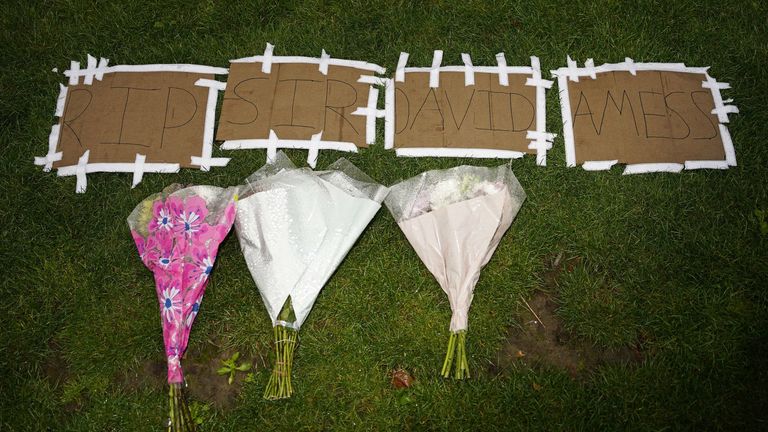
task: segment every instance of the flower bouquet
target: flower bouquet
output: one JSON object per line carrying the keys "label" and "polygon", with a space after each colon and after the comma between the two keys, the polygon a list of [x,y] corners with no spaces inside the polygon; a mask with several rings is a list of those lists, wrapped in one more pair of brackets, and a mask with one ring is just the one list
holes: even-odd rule
{"label": "flower bouquet", "polygon": [[215,261],[219,244],[227,235],[234,221],[235,213],[236,188],[225,189],[209,186],[197,186],[182,188],[178,185],[173,185],[162,192],[148,197],[137,206],[127,219],[142,262],[154,275],[159,304],[168,369],[168,381],[170,385],[170,416],[168,424],[168,431],[195,431],[195,424],[190,414],[184,394],[184,380],[180,362],[186,350],[191,327],[199,311],[201,301]]}
{"label": "flower bouquet", "polygon": [[375,182],[345,159],[340,159],[326,171],[314,172],[308,169],[297,169],[281,151],[273,164],[266,165],[247,179],[238,202],[236,224],[236,232],[250,272],[258,288],[273,324],[275,345],[275,363],[264,396],[267,400],[290,397],[292,393],[291,371],[298,332],[310,311],[319,293],[357,239],[379,209],[388,189]]}
{"label": "flower bouquet", "polygon": [[473,292],[482,268],[488,263],[502,236],[510,226],[525,198],[525,193],[511,170],[506,166],[491,168],[461,166],[452,169],[429,171],[392,186],[385,203],[410,243],[448,297],[452,311],[450,326],[451,333],[441,375],[448,378],[455,363],[454,378],[461,379],[469,376],[466,353],[466,334],[468,326],[468,313],[473,296]]}

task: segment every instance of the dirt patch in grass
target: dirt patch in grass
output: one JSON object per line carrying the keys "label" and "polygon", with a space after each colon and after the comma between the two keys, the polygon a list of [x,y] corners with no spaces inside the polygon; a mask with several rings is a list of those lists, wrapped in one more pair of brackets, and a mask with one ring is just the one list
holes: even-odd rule
{"label": "dirt patch in grass", "polygon": [[596,346],[590,341],[575,337],[567,331],[557,313],[556,291],[558,277],[564,272],[571,272],[581,261],[579,257],[564,258],[562,254],[546,257],[546,269],[542,276],[543,287],[530,298],[519,300],[525,310],[518,315],[517,321],[521,325],[510,328],[503,346],[489,368],[489,372],[496,375],[504,373],[513,364],[520,363],[537,367],[544,366],[554,367],[566,370],[572,377],[578,378],[602,365],[640,362],[644,359],[643,339],[640,335],[637,341],[630,346],[614,348],[604,348]]}
{"label": "dirt patch in grass", "polygon": [[[229,410],[235,406],[236,401],[248,372],[256,373],[266,368],[265,358],[259,355],[242,352],[237,362],[239,364],[249,362],[253,365],[250,371],[237,373],[233,384],[228,384],[227,376],[218,375],[217,370],[222,367],[222,361],[231,357],[234,351],[224,350],[217,341],[210,340],[200,346],[189,347],[182,361],[182,367],[187,384],[187,392],[190,402],[195,401],[212,404],[216,408],[220,410]],[[166,363],[158,358],[143,362],[137,371],[127,373],[119,380],[125,387],[134,389],[150,387],[160,390],[167,389],[167,370]]]}
{"label": "dirt patch in grass", "polygon": [[52,338],[48,342],[48,355],[42,366],[42,371],[52,387],[56,388],[62,385],[68,380],[70,375],[68,365],[63,355],[61,345],[57,340]]}

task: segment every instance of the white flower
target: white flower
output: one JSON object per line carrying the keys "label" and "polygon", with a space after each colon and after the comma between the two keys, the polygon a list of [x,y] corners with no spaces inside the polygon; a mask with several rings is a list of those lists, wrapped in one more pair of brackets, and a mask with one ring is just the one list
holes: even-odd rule
{"label": "white flower", "polygon": [[481,182],[474,185],[472,191],[472,196],[475,197],[488,195],[493,194],[499,191],[501,187],[498,183],[486,182]]}
{"label": "white flower", "polygon": [[161,208],[159,212],[159,216],[157,218],[156,222],[159,227],[169,231],[173,228],[173,225],[170,213],[166,208]]}
{"label": "white flower", "polygon": [[461,200],[460,186],[457,180],[451,178],[440,182],[435,185],[430,196],[430,205],[433,210],[440,208]]}
{"label": "white flower", "polygon": [[167,321],[171,323],[175,314],[181,312],[181,300],[177,300],[176,297],[179,293],[179,289],[172,287],[167,287],[163,292],[163,298],[161,302],[162,308],[162,312],[165,316]]}

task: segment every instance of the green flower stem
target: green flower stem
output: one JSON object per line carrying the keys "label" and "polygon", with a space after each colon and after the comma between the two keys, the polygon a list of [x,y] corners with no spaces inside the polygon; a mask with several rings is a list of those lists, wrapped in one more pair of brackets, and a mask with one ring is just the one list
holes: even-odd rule
{"label": "green flower stem", "polygon": [[191,416],[184,392],[182,383],[171,383],[169,393],[169,404],[170,406],[168,432],[195,432],[196,428]]}
{"label": "green flower stem", "polygon": [[454,379],[462,379],[470,377],[466,352],[466,330],[456,332],[452,332],[449,339],[446,355],[441,373],[444,378],[449,378],[451,374],[451,370],[454,364],[455,359]]}
{"label": "green flower stem", "polygon": [[297,341],[297,331],[280,325],[276,325],[273,330],[275,339],[275,364],[264,394],[264,399],[273,400],[291,397],[293,391],[291,378],[291,374],[294,352]]}

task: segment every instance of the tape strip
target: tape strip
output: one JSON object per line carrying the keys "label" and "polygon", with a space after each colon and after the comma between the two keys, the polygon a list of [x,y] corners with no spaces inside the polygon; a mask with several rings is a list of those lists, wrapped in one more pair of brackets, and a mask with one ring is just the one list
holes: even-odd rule
{"label": "tape strip", "polygon": [[395,81],[400,82],[404,82],[405,78],[405,67],[407,63],[409,57],[409,53],[405,52],[401,52],[399,58],[397,66],[396,65]]}
{"label": "tape strip", "polygon": [[400,157],[449,157],[472,158],[488,158],[513,159],[522,158],[526,153],[516,151],[488,149],[464,148],[442,148],[401,148],[395,149],[396,155]]}
{"label": "tape strip", "polygon": [[203,79],[199,79],[195,82],[195,86],[206,87],[209,89],[206,107],[206,112],[204,126],[204,133],[202,149],[202,153],[200,157],[194,156],[191,157],[191,164],[195,165],[199,165],[202,171],[209,171],[212,166],[226,166],[230,159],[228,158],[212,158],[212,152],[214,133],[215,112],[219,91],[225,90],[227,84],[215,80]]}
{"label": "tape strip", "polygon": [[360,83],[374,85],[384,86],[388,80],[386,78],[373,76],[374,75],[361,75],[356,82]]}
{"label": "tape strip", "polygon": [[371,86],[369,89],[369,94],[367,107],[359,107],[351,114],[353,115],[366,116],[366,144],[375,144],[375,134],[376,118],[382,118],[386,115],[385,110],[377,110],[378,96],[378,89]]}
{"label": "tape strip", "polygon": [[137,65],[124,65],[108,66],[108,59],[101,58],[97,67],[92,70],[87,70],[80,69],[79,63],[73,61],[69,70],[64,71],[64,75],[69,78],[69,85],[76,85],[80,76],[92,75],[96,80],[102,80],[105,73],[128,72],[177,72],[207,74],[225,75],[229,72],[226,68],[189,64],[159,64]]}
{"label": "tape strip", "polygon": [[277,149],[279,144],[279,140],[274,130],[270,129],[269,137],[267,147],[267,158],[266,163],[270,164],[274,164],[276,160]]}
{"label": "tape strip", "polygon": [[390,79],[385,79],[384,86],[385,84],[385,134],[385,149],[391,149],[394,147],[395,125],[395,81]]}
{"label": "tape strip", "polygon": [[539,57],[531,56],[531,73],[532,77],[526,80],[526,86],[536,86],[536,130],[527,132],[526,138],[532,140],[527,148],[536,150],[536,157],[537,165],[542,166],[546,166],[546,157],[547,153],[552,147],[552,143],[557,135],[546,132],[546,90],[552,86],[552,81],[542,79],[540,63]]}
{"label": "tape strip", "polygon": [[313,170],[316,166],[317,161],[319,152],[319,143],[322,138],[322,131],[312,135],[309,144],[308,152],[307,163]]}
{"label": "tape strip", "polygon": [[144,171],[144,164],[147,156],[137,153],[135,158],[133,176],[131,189],[135,188],[141,181],[143,177]]}
{"label": "tape strip", "polygon": [[507,65],[504,53],[503,52],[496,54],[496,58],[498,66],[499,85],[503,86],[508,86],[508,76]]}
{"label": "tape strip", "polygon": [[461,56],[463,62],[465,66],[465,86],[470,86],[475,85],[473,65],[470,55],[467,53],[462,53]]}
{"label": "tape strip", "polygon": [[627,165],[622,175],[661,172],[678,173],[683,170],[684,166],[683,164],[675,163],[649,163],[645,164],[633,164]]}
{"label": "tape strip", "polygon": [[440,65],[442,61],[443,54],[443,50],[435,50],[433,55],[433,59],[432,64],[430,70],[430,78],[429,85],[431,88],[435,88],[439,87],[439,81]]}
{"label": "tape strip", "polygon": [[604,161],[587,161],[582,164],[582,168],[587,171],[596,171],[609,170],[613,166],[618,163],[618,160],[608,160]]}
{"label": "tape strip", "polygon": [[78,163],[76,169],[76,193],[86,193],[87,183],[86,168],[87,168],[90,150],[86,150],[83,155],[79,158]]}
{"label": "tape strip", "polygon": [[95,73],[95,78],[99,81],[103,80],[103,76],[107,69],[108,62],[109,60],[102,57],[103,58],[100,58],[98,66]]}
{"label": "tape strip", "polygon": [[59,83],[60,88],[60,92],[57,98],[55,114],[56,117],[61,117],[64,112],[66,97],[68,92],[68,87],[63,85],[64,84]]}
{"label": "tape strip", "polygon": [[84,85],[92,85],[93,80],[95,73],[97,65],[97,61],[95,57],[94,57],[87,53],[87,67],[85,71],[84,80]]}
{"label": "tape strip", "polygon": [[686,170],[702,169],[728,169],[730,165],[729,165],[727,161],[687,161],[683,164]]}
{"label": "tape strip", "polygon": [[571,59],[571,58],[568,54],[567,59],[567,75],[569,76],[570,80],[575,82],[579,82],[579,69],[577,63]]}
{"label": "tape strip", "polygon": [[[224,141],[220,148],[224,150],[266,149],[273,145],[269,139],[247,139],[243,140],[232,140]],[[330,141],[321,140],[311,144],[316,145],[319,150],[332,150],[356,153],[358,152],[357,146],[353,142]],[[280,139],[276,141],[279,148],[286,149],[302,149],[307,150],[310,146],[310,140]]]}
{"label": "tape strip", "polygon": [[585,63],[585,67],[583,69],[592,79],[596,79],[596,69],[594,65],[594,61],[592,58],[588,58]]}
{"label": "tape strip", "polygon": [[64,72],[65,76],[69,76],[69,80],[68,85],[77,85],[79,81],[80,63],[76,61],[71,61],[70,69]]}
{"label": "tape strip", "polygon": [[718,116],[718,120],[722,123],[728,123],[729,121],[727,114],[735,113],[739,113],[738,107],[734,105],[722,105],[722,106],[715,108],[711,111],[711,114],[715,114]]}
{"label": "tape strip", "polygon": [[565,143],[566,165],[568,167],[576,167],[575,146],[571,119],[572,117],[569,96],[568,83],[569,75],[562,74],[558,76],[558,89],[561,111],[561,117],[563,125],[563,134]]}
{"label": "tape strip", "polygon": [[625,65],[627,69],[631,74],[631,75],[636,76],[637,72],[637,70],[635,66],[634,60],[628,57],[625,57],[624,65]]}
{"label": "tape strip", "polygon": [[271,73],[271,69],[274,46],[270,43],[267,43],[262,59],[262,72],[267,74]]}
{"label": "tape strip", "polygon": [[276,320],[275,322],[275,326],[282,326],[288,328],[294,329],[298,329],[298,327],[293,324],[295,323],[291,323],[281,320]]}
{"label": "tape strip", "polygon": [[330,57],[326,52],[323,48],[321,55],[319,65],[319,70],[323,75],[327,75],[328,73],[328,65],[330,58]]}
{"label": "tape strip", "polygon": [[719,124],[719,130],[721,138],[723,142],[726,160],[729,166],[737,166],[735,151],[730,133],[727,127],[723,124]]}
{"label": "tape strip", "polygon": [[53,163],[62,159],[63,153],[61,152],[56,152],[56,148],[58,143],[60,132],[60,125],[57,124],[52,126],[48,141],[49,145],[48,152],[45,157],[34,157],[34,165],[44,165],[43,171],[48,172],[52,169],[52,165]]}

